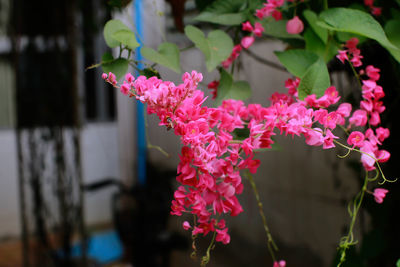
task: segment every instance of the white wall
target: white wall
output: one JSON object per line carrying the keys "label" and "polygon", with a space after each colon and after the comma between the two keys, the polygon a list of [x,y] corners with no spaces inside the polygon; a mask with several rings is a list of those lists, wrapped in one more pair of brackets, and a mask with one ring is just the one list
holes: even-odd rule
{"label": "white wall", "polygon": [[7,235],[16,235],[19,231],[19,213],[18,190],[17,184],[18,184],[17,160],[16,137],[13,130],[4,130],[0,130],[0,237]]}

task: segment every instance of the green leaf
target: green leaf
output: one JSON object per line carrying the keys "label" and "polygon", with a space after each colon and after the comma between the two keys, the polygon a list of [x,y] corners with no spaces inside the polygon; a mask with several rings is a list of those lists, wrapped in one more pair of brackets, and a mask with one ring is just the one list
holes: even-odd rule
{"label": "green leaf", "polygon": [[121,79],[127,72],[128,68],[128,60],[124,58],[118,58],[114,60],[113,59],[110,53],[105,53],[102,58],[102,66],[101,64],[104,73],[108,73],[111,72],[115,75],[117,80]]}
{"label": "green leaf", "polygon": [[158,71],[152,68],[144,68],[146,69],[139,70],[139,74],[145,76],[147,78],[154,77],[154,76],[160,79],[161,79],[161,77]]}
{"label": "green leaf", "polygon": [[399,10],[395,8],[392,8],[390,9],[391,17],[396,18],[400,18],[400,10]]}
{"label": "green leaf", "polygon": [[312,29],[323,42],[324,43],[326,44],[328,39],[328,31],[324,28],[321,27],[316,24],[318,20],[317,14],[312,11],[308,9],[306,9],[303,13],[303,15],[307,21],[310,25]]}
{"label": "green leaf", "polygon": [[147,47],[143,47],[141,50],[142,55],[147,59],[154,62],[164,66],[178,73],[182,72],[181,71],[180,60],[180,52],[178,48],[175,44],[166,42],[161,44],[160,44],[157,51],[151,48]]}
{"label": "green leaf", "polygon": [[324,61],[320,58],[306,70],[307,71],[301,79],[298,89],[298,95],[300,99],[304,99],[308,95],[312,94],[316,94],[317,97],[321,97],[330,85],[330,79],[329,75],[328,70]]}
{"label": "green leaf", "polygon": [[130,30],[118,30],[112,34],[112,38],[115,40],[116,40],[122,44],[133,50],[141,45],[137,42],[137,41],[134,33]]}
{"label": "green leaf", "polygon": [[399,258],[396,264],[396,267],[400,267],[400,260]]}
{"label": "green leaf", "polygon": [[105,25],[103,32],[104,37],[107,45],[111,48],[117,47],[119,46],[121,42],[115,39],[114,40],[113,34],[121,30],[126,30],[130,31],[130,29],[120,21],[118,20],[109,20]]}
{"label": "green leaf", "polygon": [[289,34],[286,30],[286,24],[288,20],[282,20],[276,21],[274,20],[270,21],[264,20],[261,22],[264,29],[264,33],[273,37],[288,39],[303,39],[302,35],[296,34]]}
{"label": "green leaf", "polygon": [[339,41],[343,43],[347,41],[351,38],[355,37],[359,40],[359,44],[361,44],[367,40],[369,39],[367,37],[352,33],[346,32],[336,32],[336,36]]}
{"label": "green leaf", "polygon": [[233,81],[233,79],[231,75],[223,69],[221,71],[221,76],[219,85],[217,93],[216,104],[219,105],[221,104],[223,100],[230,99],[244,100],[250,97],[251,95],[251,89],[247,81]]}
{"label": "green leaf", "polygon": [[198,49],[200,49],[205,56],[206,66],[209,73],[214,69],[223,61],[229,57],[233,48],[233,42],[228,34],[221,30],[215,30],[209,33],[207,39],[201,30],[193,26],[190,25],[185,27],[185,33],[189,39],[193,42]]}
{"label": "green leaf", "polygon": [[354,33],[360,35],[365,36],[378,42],[383,46],[387,48],[397,49],[387,38],[384,31],[379,23],[369,14],[365,12],[359,10],[344,8],[332,8],[322,12],[320,15],[320,20],[317,24],[322,27],[331,30]]}
{"label": "green leaf", "polygon": [[[400,48],[400,20],[398,19],[396,20],[391,20],[386,23],[385,27],[385,31],[390,41],[399,48]],[[395,49],[387,48],[388,50],[397,61],[400,62],[400,49],[396,50]]]}
{"label": "green leaf", "polygon": [[304,34],[304,38],[306,43],[306,50],[313,52],[319,56],[319,57],[323,58],[326,63],[328,62],[336,55],[339,48],[333,41],[329,41],[326,45],[322,41],[311,28],[307,28]]}
{"label": "green leaf", "polygon": [[215,1],[216,0],[195,0],[196,8],[197,10],[202,11]]}
{"label": "green leaf", "polygon": [[318,55],[312,52],[301,49],[292,49],[282,52],[277,52],[279,51],[274,52],[278,58],[280,62],[284,65],[289,72],[295,76],[301,78],[307,71],[309,67],[315,63],[319,59]]}
{"label": "green leaf", "polygon": [[245,14],[241,13],[234,13],[218,14],[206,11],[200,14],[194,18],[194,20],[213,23],[217,24],[226,25],[240,25],[244,20],[245,22],[246,18]]}
{"label": "green leaf", "polygon": [[216,0],[204,10],[207,11],[218,14],[235,13],[239,11],[243,8],[246,3],[242,0]]}
{"label": "green leaf", "polygon": [[103,54],[102,59],[102,64],[107,63],[108,63],[114,60],[114,59],[111,53],[109,52],[107,52]]}

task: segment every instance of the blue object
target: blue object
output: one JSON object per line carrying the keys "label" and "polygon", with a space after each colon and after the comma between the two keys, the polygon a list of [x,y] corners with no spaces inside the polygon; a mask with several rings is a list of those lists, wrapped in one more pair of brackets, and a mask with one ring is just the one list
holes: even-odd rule
{"label": "blue object", "polygon": [[[137,173],[138,181],[139,185],[144,185],[146,182],[146,161],[147,155],[146,132],[146,128],[144,118],[144,105],[139,101],[137,101],[136,109],[136,113],[137,143]],[[143,69],[143,64],[139,62],[142,60],[142,56],[140,52],[140,48],[143,44],[141,40],[143,40],[142,15],[142,0],[135,0],[133,6],[134,10],[134,24],[135,24],[138,36],[138,41],[141,46],[138,49],[137,47],[135,55],[138,62],[138,69]],[[139,76],[137,72],[135,76]]]}
{"label": "blue object", "polygon": [[123,247],[116,232],[114,231],[109,231],[105,232],[97,233],[89,239],[88,250],[88,257],[94,259],[100,263],[105,264],[115,261],[121,258],[123,253]]}
{"label": "blue object", "polygon": [[[87,254],[88,258],[92,259],[101,264],[106,264],[111,263],[118,260],[122,257],[123,253],[123,247],[117,233],[113,230],[93,234],[88,241],[88,247]],[[74,244],[71,249],[71,258],[81,258],[82,250],[81,243]],[[61,258],[64,254],[62,250],[57,251],[57,253]]]}

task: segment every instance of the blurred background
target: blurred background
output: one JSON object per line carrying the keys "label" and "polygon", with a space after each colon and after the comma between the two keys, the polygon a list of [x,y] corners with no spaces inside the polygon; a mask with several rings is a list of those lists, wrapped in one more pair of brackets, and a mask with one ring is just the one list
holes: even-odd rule
{"label": "blurred background", "polygon": [[[25,0],[0,0],[0,266],[199,266],[199,261],[190,259],[192,239],[189,232],[183,231],[181,225],[186,218],[169,216],[170,203],[176,186],[175,177],[180,151],[179,139],[170,131],[158,126],[158,118],[148,116],[147,138],[143,139],[144,124],[141,109],[134,101],[120,94],[101,80],[102,68],[86,69],[99,61],[107,49],[102,33],[105,22],[111,18],[120,19],[137,33],[142,43],[155,49],[163,41],[175,42],[181,49],[192,44],[182,33],[183,25],[193,23],[198,0],[112,0],[108,1],[86,0],[33,1]],[[255,177],[270,229],[280,249],[278,258],[287,260],[288,266],[333,266],[338,242],[347,229],[350,220],[345,206],[359,190],[363,176],[357,153],[344,160],[337,159],[337,154],[345,154],[340,149],[327,151],[306,146],[300,138],[278,137],[279,150],[259,154],[262,164]],[[346,266],[392,266],[400,256],[399,235],[399,182],[387,187],[390,191],[383,205],[376,204],[369,196],[357,222],[356,237],[360,242],[351,252]],[[240,199],[245,212],[234,218],[227,218],[232,240],[228,246],[217,244],[211,255],[210,267],[238,266],[272,266],[255,197],[244,178],[245,190]],[[392,153],[391,161],[383,166],[387,177],[398,177],[399,147],[399,66],[374,42],[363,47],[364,61],[382,69],[381,84],[386,92],[385,103],[387,107],[382,119],[382,126],[391,129],[391,135],[382,147]],[[272,51],[285,49],[282,42],[264,39],[251,47],[251,55],[242,53],[238,78],[248,80],[254,94],[249,101],[268,105],[270,96],[274,91],[285,92],[284,81],[291,76],[279,67],[263,64],[258,56],[279,64]],[[332,79],[345,100],[356,103],[360,96],[348,70],[335,61],[328,65],[333,72]],[[197,70],[203,73],[204,79],[201,89],[207,91],[206,84],[218,78],[218,72],[207,73],[202,53],[194,48],[181,53],[181,64],[185,71]],[[158,69],[163,79],[179,83],[182,76],[162,67]],[[198,241],[199,255],[206,250],[210,236]],[[168,158],[155,149],[146,149],[146,143],[162,147],[168,154]],[[213,105],[210,97],[205,104]]]}

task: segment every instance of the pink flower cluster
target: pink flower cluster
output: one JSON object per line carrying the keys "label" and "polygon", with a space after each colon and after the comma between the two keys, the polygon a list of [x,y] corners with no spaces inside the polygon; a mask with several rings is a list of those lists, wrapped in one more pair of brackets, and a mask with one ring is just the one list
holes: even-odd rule
{"label": "pink flower cluster", "polygon": [[368,7],[369,7],[371,14],[373,14],[375,16],[380,16],[382,12],[382,8],[380,7],[378,7],[374,6],[374,0],[364,0],[364,5]]}
{"label": "pink flower cluster", "polygon": [[282,19],[282,14],[280,10],[279,12],[279,8],[284,5],[285,0],[267,0],[267,3],[264,3],[262,8],[258,10],[256,10],[256,16],[260,19],[271,16],[277,21]]}
{"label": "pink flower cluster", "polygon": [[339,50],[338,53],[339,53],[336,57],[343,63],[345,63],[345,61],[350,61],[353,65],[354,67],[358,67],[362,65],[361,59],[364,58],[361,56],[361,52],[357,47],[357,45],[359,41],[357,38],[352,38],[348,40],[344,46],[345,48],[346,46],[347,50]]}
{"label": "pink flower cluster", "polygon": [[286,261],[282,260],[278,261],[280,262],[276,261],[273,263],[273,267],[286,267]]}
{"label": "pink flower cluster", "polygon": [[[345,118],[350,117],[351,105],[345,102],[330,112],[327,108],[338,102],[340,98],[335,87],[329,87],[323,96],[318,98],[314,95],[307,96],[303,101],[298,99],[296,89],[300,80],[288,80],[285,85],[289,90],[289,94],[273,94],[270,107],[263,107],[257,103],[246,106],[240,100],[225,100],[220,107],[210,108],[202,105],[206,99],[202,91],[196,89],[203,75],[194,71],[190,74],[186,73],[182,76],[183,83],[177,86],[172,82],[160,80],[156,77],[147,78],[141,75],[136,79],[130,74],[126,74],[126,79],[120,87],[122,92],[147,104],[148,114],[156,113],[161,120],[160,124],[174,130],[175,134],[179,136],[183,145],[177,170],[177,181],[182,185],[175,191],[171,214],[180,216],[184,213],[191,213],[197,218],[193,226],[184,221],[183,228],[192,231],[192,235],[202,234],[206,235],[210,232],[216,232],[216,240],[225,244],[230,243],[230,237],[224,220],[219,218],[221,214],[239,215],[243,210],[236,196],[242,193],[243,187],[240,170],[248,169],[252,174],[256,172],[261,162],[255,156],[258,149],[270,148],[275,129],[282,133],[305,137],[306,143],[313,146],[322,146],[325,150],[334,147],[334,139],[338,138],[332,132],[338,125],[345,125]],[[389,152],[376,151],[375,147],[388,136],[385,129],[376,129],[376,135],[369,133],[367,142],[361,135],[352,134],[350,144],[357,146],[363,144],[361,150],[367,153],[372,153],[379,158]],[[249,136],[243,140],[234,140],[234,130],[248,128]],[[105,79],[113,84],[108,75],[103,75]],[[374,168],[367,158],[368,165],[368,169]]]}
{"label": "pink flower cluster", "polygon": [[245,31],[251,32],[251,34],[252,35],[243,37],[240,44],[235,45],[230,56],[224,61],[221,63],[224,68],[228,68],[233,62],[239,56],[242,49],[243,48],[247,49],[253,44],[255,40],[254,35],[258,37],[261,37],[263,32],[264,32],[264,28],[262,27],[261,23],[257,22],[255,23],[254,28],[248,20],[247,22],[243,23],[242,26],[242,30]]}
{"label": "pink flower cluster", "polygon": [[[385,150],[380,150],[378,147],[390,134],[389,130],[385,128],[379,127],[374,130],[370,126],[377,126],[381,123],[380,114],[386,109],[381,100],[385,95],[382,87],[376,84],[380,77],[380,70],[369,64],[364,71],[362,68],[359,72],[359,78],[365,77],[367,79],[361,79],[362,85],[362,96],[363,100],[360,103],[360,108],[355,111],[349,120],[350,124],[349,127],[354,126],[364,127],[368,124],[369,126],[364,133],[357,131],[351,133],[347,141],[348,144],[354,147],[359,147],[362,152],[361,160],[365,169],[368,171],[375,169],[375,162],[386,162],[390,157],[390,153]],[[339,52],[338,58],[344,63],[344,60],[348,60],[354,67],[358,67],[362,66],[360,50],[355,46],[359,43],[357,38],[351,38],[346,44],[347,50]],[[348,54],[351,55],[351,59],[349,60]]]}
{"label": "pink flower cluster", "polygon": [[[266,2],[261,9],[256,10],[256,16],[260,19],[271,16],[277,21],[282,19],[282,14],[280,10],[279,10],[283,5],[285,2],[285,0],[267,0],[267,4]],[[289,34],[298,34],[302,32],[304,28],[304,24],[303,23],[299,18],[298,16],[294,16],[291,20],[288,21],[286,25],[286,29]],[[289,2],[293,2],[295,0],[288,0]]]}
{"label": "pink flower cluster", "polygon": [[[263,26],[258,22],[255,23],[254,26],[248,21],[242,23],[242,30],[247,31],[251,33],[251,35],[242,38],[240,44],[235,45],[232,51],[230,56],[226,60],[222,62],[222,66],[227,69],[240,54],[242,48],[248,49],[253,44],[255,40],[254,36],[261,37],[264,30]],[[267,17],[272,16],[277,21],[282,19],[282,13],[278,10],[285,2],[285,0],[267,0],[267,3],[264,4],[263,8],[256,10],[256,16],[261,20]],[[298,16],[294,16],[293,18],[288,21],[286,25],[286,29],[289,34],[297,34],[301,33],[304,29],[304,25]],[[288,0],[289,2],[293,2],[295,0]]]}

